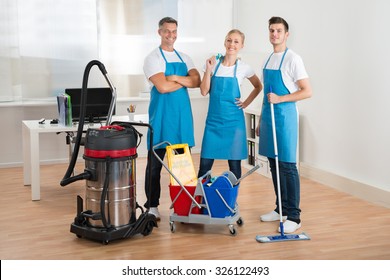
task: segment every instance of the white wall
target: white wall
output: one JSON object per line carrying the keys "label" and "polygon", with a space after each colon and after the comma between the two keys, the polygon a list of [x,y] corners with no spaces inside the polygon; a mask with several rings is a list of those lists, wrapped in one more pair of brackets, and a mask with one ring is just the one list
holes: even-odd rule
{"label": "white wall", "polygon": [[262,0],[240,0],[235,2],[236,12],[236,24],[247,36],[244,57],[261,74],[261,64],[266,55],[272,51],[268,38],[268,19],[275,15],[284,17],[290,25],[290,36],[287,45],[303,57],[313,88],[313,98],[299,102],[301,118],[300,160],[304,166],[320,170],[378,188],[382,190],[390,191],[390,180],[388,160],[390,156],[390,129],[389,125],[390,115],[390,97],[387,84],[389,77],[390,51],[390,39],[387,35],[390,24],[388,13],[390,9],[390,2],[383,0],[359,1],[347,0],[341,1],[331,0],[323,1],[297,0],[276,0],[271,2]]}

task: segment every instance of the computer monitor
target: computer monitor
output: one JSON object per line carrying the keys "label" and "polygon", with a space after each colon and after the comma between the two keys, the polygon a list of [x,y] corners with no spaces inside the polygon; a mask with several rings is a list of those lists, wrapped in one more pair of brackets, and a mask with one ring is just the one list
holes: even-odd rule
{"label": "computer monitor", "polygon": [[[111,90],[108,86],[107,88],[87,88],[87,98],[85,112],[85,122],[99,122],[107,119],[110,106],[112,98],[112,94]],[[80,113],[82,88],[69,88],[65,89],[65,93],[69,95],[71,99],[72,111],[72,117],[73,121],[79,121]],[[113,110],[113,116],[115,113],[115,106]]]}

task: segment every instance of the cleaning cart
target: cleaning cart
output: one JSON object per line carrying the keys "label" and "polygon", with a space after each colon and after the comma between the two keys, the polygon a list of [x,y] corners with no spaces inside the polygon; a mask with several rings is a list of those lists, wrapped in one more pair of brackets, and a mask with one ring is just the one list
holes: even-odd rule
{"label": "cleaning cart", "polygon": [[[190,152],[187,144],[182,144],[172,145],[168,142],[163,142],[154,146],[153,151],[156,157],[167,170],[170,174],[170,196],[172,200],[171,208],[173,210],[170,216],[170,228],[172,233],[176,231],[175,222],[195,224],[204,224],[227,225],[231,235],[235,236],[237,232],[235,225],[242,226],[243,220],[240,215],[237,201],[238,192],[241,179],[252,173],[256,168],[250,171],[238,180],[233,173],[227,171],[220,175],[215,177],[211,176],[211,170],[198,179],[196,176]],[[168,166],[158,157],[154,150],[161,146],[166,146],[167,152]]]}

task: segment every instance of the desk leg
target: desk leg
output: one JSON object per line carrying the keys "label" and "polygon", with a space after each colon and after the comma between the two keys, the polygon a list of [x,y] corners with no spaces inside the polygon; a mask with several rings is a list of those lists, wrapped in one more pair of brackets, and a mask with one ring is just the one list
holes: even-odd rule
{"label": "desk leg", "polygon": [[40,165],[39,144],[39,133],[35,132],[31,132],[33,133],[30,133],[30,155],[31,177],[31,184],[32,200],[40,200]]}
{"label": "desk leg", "polygon": [[31,185],[31,158],[30,137],[30,131],[28,127],[23,123],[22,129],[23,147],[23,167],[24,185],[26,186]]}

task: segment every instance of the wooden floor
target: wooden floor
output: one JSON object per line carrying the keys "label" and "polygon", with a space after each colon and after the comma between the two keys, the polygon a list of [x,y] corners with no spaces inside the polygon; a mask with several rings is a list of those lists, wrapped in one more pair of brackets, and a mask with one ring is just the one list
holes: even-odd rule
{"label": "wooden floor", "polygon": [[[0,219],[1,228],[0,259],[5,260],[102,260],[127,260],[131,259],[142,260],[150,259],[171,260],[211,259],[252,260],[361,260],[390,260],[390,209],[374,205],[301,177],[301,189],[302,227],[298,232],[305,232],[311,237],[310,241],[267,243],[256,243],[255,235],[277,235],[278,222],[263,223],[259,221],[259,215],[273,209],[275,201],[271,180],[258,174],[254,174],[245,179],[240,185],[238,201],[244,225],[237,228],[238,234],[232,237],[226,225],[176,224],[176,233],[171,233],[169,224],[170,206],[171,202],[168,190],[169,175],[164,169],[162,181],[163,188],[160,209],[162,216],[159,226],[148,236],[137,235],[124,240],[112,241],[107,245],[77,237],[68,230],[76,214],[76,195],[84,196],[84,182],[80,181],[64,187],[58,185],[65,172],[68,165],[61,164],[49,166],[41,166],[41,201],[31,201],[30,187],[23,185],[23,168],[12,168],[0,169],[0,208],[1,212]],[[145,202],[143,190],[145,159],[137,159],[137,200],[141,205]],[[225,161],[215,163],[213,174],[217,175],[228,169]],[[194,154],[193,158],[196,169],[198,164],[198,156]],[[82,159],[78,169],[83,170]]]}

